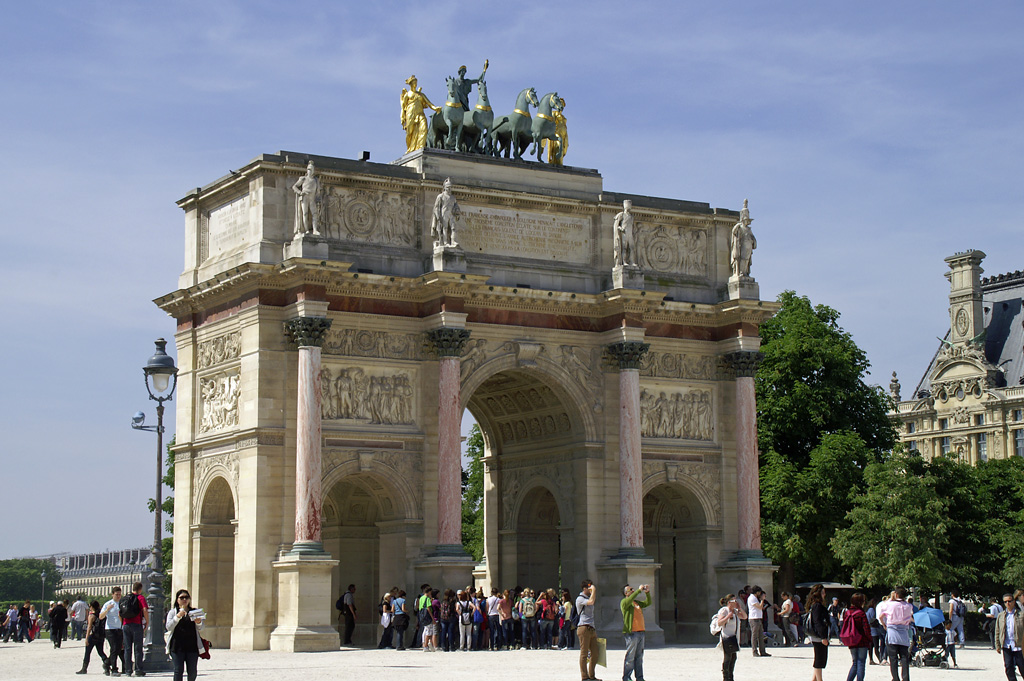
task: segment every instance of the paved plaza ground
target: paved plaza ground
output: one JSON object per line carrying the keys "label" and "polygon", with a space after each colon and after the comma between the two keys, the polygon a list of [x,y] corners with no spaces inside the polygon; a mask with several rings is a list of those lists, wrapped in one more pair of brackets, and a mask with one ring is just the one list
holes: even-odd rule
{"label": "paved plaza ground", "polygon": [[[278,681],[350,678],[418,681],[452,679],[510,678],[517,679],[578,681],[578,651],[526,651],[431,653],[412,651],[345,649],[336,652],[293,654],[269,652],[235,652],[214,649],[211,661],[200,660],[199,677],[217,681],[252,681],[257,678]],[[73,673],[80,669],[85,643],[68,641],[61,650],[54,650],[48,641],[42,640],[30,644],[0,643],[0,677],[6,681],[76,678]],[[720,681],[722,656],[712,645],[702,646],[676,646],[647,650],[645,657],[645,681],[680,679],[699,681]],[[769,659],[753,659],[748,648],[742,650],[736,668],[736,681],[802,680],[811,678],[811,648],[773,648]],[[978,643],[957,651],[960,670],[911,669],[911,679],[929,681],[983,679],[1004,679],[1001,656]],[[825,681],[845,681],[851,661],[847,649],[835,646],[824,674]],[[621,680],[623,650],[609,650],[609,669],[598,667],[597,676],[606,681]],[[866,681],[888,681],[888,667],[868,666]],[[102,666],[94,656],[88,675],[102,678]],[[170,673],[147,676],[169,679]]]}

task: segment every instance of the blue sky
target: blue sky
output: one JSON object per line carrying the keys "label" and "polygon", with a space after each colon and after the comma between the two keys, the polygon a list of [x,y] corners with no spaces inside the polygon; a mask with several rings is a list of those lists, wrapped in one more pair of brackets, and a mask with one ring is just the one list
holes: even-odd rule
{"label": "blue sky", "polygon": [[[183,218],[174,200],[258,155],[282,149],[353,158],[368,149],[374,161],[392,161],[405,150],[398,103],[404,80],[413,72],[435,103],[444,97],[444,78],[465,62],[474,77],[489,57],[488,86],[494,107],[510,109],[519,89],[556,90],[566,99],[571,144],[566,164],[600,169],[608,190],[695,200],[735,209],[748,197],[758,243],[752,266],[764,299],[790,288],[842,311],[842,324],[868,353],[878,383],[896,369],[909,392],[948,326],[944,256],[973,247],[987,252],[987,274],[1021,269],[1019,207],[1024,200],[1024,6],[1019,2],[741,2],[296,3],[215,1],[5,3],[0,59],[3,231],[9,255],[0,273],[4,350],[0,355],[3,482],[34,497],[34,512],[5,525],[0,557],[147,545],[152,539],[152,517],[142,510],[155,485],[155,436],[130,430],[129,416],[141,408],[153,419],[140,375],[155,337],[173,335],[173,323],[150,300],[175,288],[183,257]],[[119,524],[98,520],[93,493],[124,510]]]}

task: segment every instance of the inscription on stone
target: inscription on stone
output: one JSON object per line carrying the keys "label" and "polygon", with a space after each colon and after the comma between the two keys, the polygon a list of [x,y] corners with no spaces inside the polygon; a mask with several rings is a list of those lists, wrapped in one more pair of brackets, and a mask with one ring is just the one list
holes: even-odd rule
{"label": "inscription on stone", "polygon": [[501,209],[462,206],[462,227],[459,231],[459,241],[465,251],[581,264],[589,263],[591,252],[590,223],[589,219]]}
{"label": "inscription on stone", "polygon": [[214,257],[228,250],[233,250],[247,243],[249,239],[249,196],[248,194],[215,209],[209,213],[208,226],[208,257]]}

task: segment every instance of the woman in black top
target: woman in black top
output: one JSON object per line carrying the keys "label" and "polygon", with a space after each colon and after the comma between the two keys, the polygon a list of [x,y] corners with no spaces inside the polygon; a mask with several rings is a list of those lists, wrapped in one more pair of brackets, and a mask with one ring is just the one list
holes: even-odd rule
{"label": "woman in black top", "polygon": [[822,681],[822,670],[826,667],[828,654],[829,636],[829,615],[824,604],[825,590],[821,584],[817,584],[812,587],[808,597],[808,601],[810,617],[809,623],[810,627],[809,637],[812,642],[814,650],[813,675],[814,681]]}
{"label": "woman in black top", "polygon": [[109,674],[109,667],[108,658],[104,652],[103,646],[105,638],[105,620],[99,619],[100,603],[94,599],[90,605],[87,620],[86,645],[82,669],[75,674],[86,674],[92,651],[94,647],[103,662],[104,672]]}
{"label": "woman in black top", "polygon": [[192,606],[190,594],[184,588],[176,592],[175,606],[169,611],[165,628],[169,634],[166,649],[173,662],[174,674],[173,681],[182,681],[184,672],[187,667],[188,681],[195,681],[197,674],[197,664],[199,655],[204,648],[199,632],[203,625],[202,619]]}

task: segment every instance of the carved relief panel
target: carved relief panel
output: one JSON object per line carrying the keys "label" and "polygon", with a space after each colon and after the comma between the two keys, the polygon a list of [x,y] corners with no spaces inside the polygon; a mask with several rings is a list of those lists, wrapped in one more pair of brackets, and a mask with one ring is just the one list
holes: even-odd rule
{"label": "carved relief panel", "polygon": [[198,343],[196,355],[197,369],[205,369],[238,358],[241,350],[241,332],[234,331]]}
{"label": "carved relief panel", "polygon": [[240,372],[237,368],[199,378],[200,415],[199,434],[206,434],[230,428],[238,425],[238,404],[240,393]]}
{"label": "carved relief panel", "polygon": [[332,365],[321,368],[322,414],[323,420],[340,420],[363,421],[373,424],[388,425],[412,425],[415,421],[415,377],[409,372],[392,372],[355,366],[340,366]]}
{"label": "carved relief panel", "polygon": [[421,333],[399,334],[361,329],[343,328],[331,328],[325,336],[322,345],[323,355],[338,355],[387,359],[420,360],[424,357],[423,347],[424,338]]}
{"label": "carved relief panel", "polygon": [[641,360],[640,375],[652,377],[703,380],[715,380],[717,369],[717,360],[714,356],[650,351]]}
{"label": "carved relief panel", "polygon": [[650,391],[643,389],[640,396],[641,410],[641,432],[643,437],[654,438],[668,438],[710,441],[714,439],[715,424],[712,394],[710,390],[690,389]]}
{"label": "carved relief panel", "polygon": [[680,274],[698,277],[708,277],[709,243],[708,229],[686,226],[664,225],[642,223],[637,226],[635,238],[637,245],[638,263],[643,269],[666,274]]}
{"label": "carved relief panel", "polygon": [[400,246],[415,246],[417,241],[414,222],[415,202],[413,197],[390,192],[381,192],[332,186],[327,186],[325,190],[325,235],[332,238]]}

